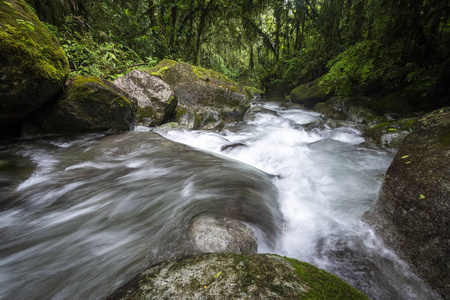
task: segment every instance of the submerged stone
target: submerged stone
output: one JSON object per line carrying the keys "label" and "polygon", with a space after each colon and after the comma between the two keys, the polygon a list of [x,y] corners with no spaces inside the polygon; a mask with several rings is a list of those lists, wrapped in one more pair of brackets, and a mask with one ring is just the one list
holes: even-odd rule
{"label": "submerged stone", "polygon": [[193,243],[200,252],[205,253],[230,253],[245,254],[256,253],[257,249],[257,240],[252,230],[243,222],[225,217],[220,217],[216,218],[210,217],[202,216],[195,219],[191,225],[189,232],[189,235]]}
{"label": "submerged stone", "polygon": [[22,0],[0,1],[0,123],[11,123],[19,121],[29,115],[62,91],[69,72],[67,57],[55,38],[31,10],[26,2]]}
{"label": "submerged stone", "polygon": [[368,299],[365,295],[353,288],[347,283],[336,276],[311,265],[294,259],[284,258],[276,255],[260,254],[241,255],[237,254],[205,254],[201,255],[170,260],[145,270],[108,297],[108,300],[123,299],[270,299]]}

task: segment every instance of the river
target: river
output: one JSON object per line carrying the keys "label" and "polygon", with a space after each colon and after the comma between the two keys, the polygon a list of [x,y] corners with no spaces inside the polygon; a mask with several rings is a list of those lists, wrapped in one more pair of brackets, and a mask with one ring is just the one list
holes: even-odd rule
{"label": "river", "polygon": [[165,259],[190,253],[191,249],[186,233],[192,220],[201,215],[234,217],[248,223],[258,235],[258,252],[276,253],[306,261],[337,275],[365,293],[372,299],[440,299],[418,278],[413,275],[408,266],[387,249],[370,228],[361,221],[361,216],[372,206],[394,153],[367,144],[357,127],[350,123],[336,128],[323,126],[310,130],[308,124],[322,120],[320,115],[299,109],[286,109],[276,103],[256,102],[252,104],[252,112],[244,121],[229,125],[221,132],[173,130],[138,127],[132,132],[117,134],[93,134],[65,137],[50,135],[0,141],[0,299],[101,299],[126,280],[146,266]]}

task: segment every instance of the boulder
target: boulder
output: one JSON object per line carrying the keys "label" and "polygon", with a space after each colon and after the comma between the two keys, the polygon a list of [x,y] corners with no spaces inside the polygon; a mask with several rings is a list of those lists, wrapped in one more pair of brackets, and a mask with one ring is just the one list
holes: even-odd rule
{"label": "boulder", "polygon": [[291,102],[303,105],[308,109],[312,109],[317,103],[325,101],[330,98],[334,95],[334,90],[332,87],[325,85],[320,85],[321,77],[313,81],[299,86],[294,89],[290,92],[289,99]]}
{"label": "boulder", "polygon": [[108,300],[123,299],[271,299],[368,299],[366,296],[336,276],[311,265],[294,259],[284,258],[276,255],[262,254],[239,255],[235,254],[205,254],[201,255],[170,260],[149,268],[138,275],[109,296]]}
{"label": "boulder", "polygon": [[221,217],[215,218],[211,217],[201,216],[194,220],[189,230],[189,236],[200,253],[230,253],[245,254],[256,253],[257,249],[257,240],[252,230],[243,222],[225,217]]}
{"label": "boulder", "polygon": [[193,108],[185,106],[180,104],[177,108],[176,113],[175,121],[180,125],[180,127],[191,130],[195,130],[200,128],[200,124],[202,121],[197,113]]}
{"label": "boulder", "polygon": [[0,124],[17,122],[28,116],[62,91],[69,72],[68,61],[63,50],[49,30],[44,26],[30,9],[27,3],[22,0],[0,1]]}
{"label": "boulder", "polygon": [[134,110],[132,102],[126,98],[124,93],[111,83],[97,77],[84,77],[78,76],[69,87],[66,93],[62,99],[40,111],[36,115],[37,122],[42,129],[47,132],[58,133],[72,133],[95,132],[112,130],[113,131],[124,131],[133,130],[134,126]]}
{"label": "boulder", "polygon": [[393,248],[396,253],[410,264],[416,273],[446,298],[450,295],[450,283],[449,279],[450,269],[449,259],[450,245],[450,106],[433,112],[418,120],[413,126],[413,132],[406,137],[388,170],[377,200],[369,212],[364,215],[364,220],[371,224],[389,247]]}
{"label": "boulder", "polygon": [[[232,81],[221,74],[214,71],[190,65],[186,63],[174,63],[170,61],[163,61],[151,74],[160,74],[166,82],[170,85],[178,99],[179,104],[187,111],[191,111],[190,116],[194,115],[194,119],[191,116],[190,120],[195,120],[195,113],[200,119],[198,123],[199,128],[208,129],[221,129],[225,123],[233,122],[241,120],[250,106],[248,98],[244,90]],[[183,115],[177,112],[178,116]]]}
{"label": "boulder", "polygon": [[338,97],[333,97],[324,102],[319,102],[314,106],[313,110],[322,114],[326,117],[337,120],[347,120],[359,124],[367,124],[376,117],[376,113],[371,109],[372,103],[376,102],[373,98],[352,97],[348,97],[336,96]]}
{"label": "boulder", "polygon": [[383,147],[398,148],[401,146],[403,141],[410,132],[413,124],[419,118],[415,117],[407,118],[392,121],[388,121],[387,119],[375,125],[369,127],[364,131],[364,136],[370,138],[378,145]]}
{"label": "boulder", "polygon": [[127,93],[131,97],[136,99],[138,105],[135,120],[136,125],[153,126],[158,126],[168,121],[174,115],[177,105],[177,99],[174,93],[168,84],[158,77],[138,70],[134,70],[129,73],[115,80],[113,84]]}
{"label": "boulder", "polygon": [[260,96],[265,93],[261,90],[257,88],[249,86],[244,86],[243,88],[245,92],[246,92],[249,99],[252,99]]}
{"label": "boulder", "polygon": [[317,103],[314,107],[313,110],[324,115],[325,117],[337,120],[345,120],[346,118],[346,98],[340,97],[333,97],[325,102],[321,102]]}

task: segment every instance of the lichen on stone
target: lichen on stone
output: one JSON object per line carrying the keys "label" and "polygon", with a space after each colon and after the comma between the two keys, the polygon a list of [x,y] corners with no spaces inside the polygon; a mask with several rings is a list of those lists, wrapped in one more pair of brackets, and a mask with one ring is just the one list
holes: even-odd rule
{"label": "lichen on stone", "polygon": [[368,299],[365,295],[353,288],[347,283],[332,274],[311,265],[276,255],[262,254],[205,254],[170,260],[149,268],[124,285],[117,291],[109,296],[108,300],[119,299],[265,299],[269,300],[276,299]]}

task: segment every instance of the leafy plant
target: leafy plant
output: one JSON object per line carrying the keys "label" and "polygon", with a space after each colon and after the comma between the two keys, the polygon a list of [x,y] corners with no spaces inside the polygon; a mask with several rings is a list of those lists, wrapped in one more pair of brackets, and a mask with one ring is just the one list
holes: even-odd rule
{"label": "leafy plant", "polygon": [[[131,66],[144,64],[141,58],[131,49],[120,43],[108,42],[99,43],[94,40],[90,32],[84,28],[79,28],[83,26],[82,20],[71,16],[66,18],[66,22],[62,28],[58,30],[56,27],[47,25],[54,32],[62,47],[65,51],[70,63],[71,71],[71,76],[82,75],[86,76],[91,75],[110,79],[114,79],[119,76]],[[154,63],[153,58],[149,63]]]}

